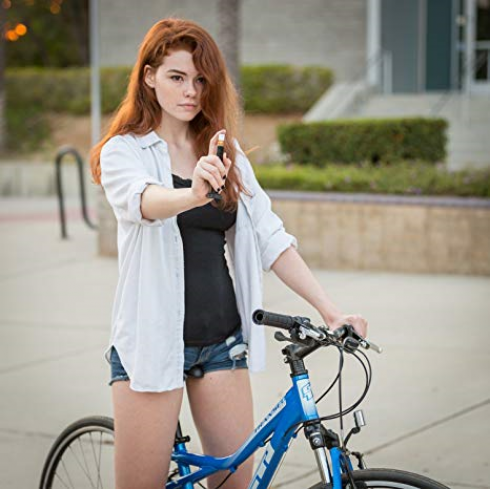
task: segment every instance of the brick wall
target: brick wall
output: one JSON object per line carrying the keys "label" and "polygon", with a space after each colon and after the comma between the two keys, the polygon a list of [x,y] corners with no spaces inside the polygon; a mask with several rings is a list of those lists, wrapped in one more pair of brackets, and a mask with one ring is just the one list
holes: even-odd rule
{"label": "brick wall", "polygon": [[[466,199],[445,199],[431,198],[419,199],[419,203],[410,198],[346,196],[330,201],[328,196],[313,194],[270,192],[275,212],[283,219],[286,229],[298,238],[300,253],[310,266],[329,269],[363,270],[420,273],[437,273],[490,275],[490,202],[473,198],[473,204]],[[117,251],[115,238],[116,224],[110,209],[101,196],[107,211],[99,241],[101,254],[115,255]]]}
{"label": "brick wall", "polygon": [[344,202],[315,200],[291,200],[275,197],[273,207],[283,219],[287,230],[298,238],[300,253],[311,266],[330,269],[375,270],[421,273],[445,273],[490,275],[490,203],[486,202],[483,207],[437,205],[437,199],[430,203],[416,205],[397,203]]}

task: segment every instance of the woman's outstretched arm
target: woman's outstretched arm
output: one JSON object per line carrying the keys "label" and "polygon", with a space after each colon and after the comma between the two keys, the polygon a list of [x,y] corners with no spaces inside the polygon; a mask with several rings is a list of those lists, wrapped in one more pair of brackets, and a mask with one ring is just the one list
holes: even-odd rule
{"label": "woman's outstretched arm", "polygon": [[353,325],[359,334],[366,337],[367,329],[367,321],[362,317],[356,314],[345,315],[340,310],[331,300],[295,248],[291,246],[276,259],[271,268],[276,274],[286,285],[312,305],[321,315],[325,322],[331,329],[335,329],[347,323]]}

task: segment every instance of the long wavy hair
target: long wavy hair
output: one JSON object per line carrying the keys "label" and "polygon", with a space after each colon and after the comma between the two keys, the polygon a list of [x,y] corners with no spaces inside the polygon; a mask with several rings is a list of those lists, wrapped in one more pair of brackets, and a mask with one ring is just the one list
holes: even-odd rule
{"label": "long wavy hair", "polygon": [[[236,149],[233,142],[236,137],[237,123],[240,113],[237,92],[230,78],[222,55],[217,45],[209,33],[196,23],[188,20],[168,18],[156,23],[147,33],[140,47],[137,60],[132,70],[126,94],[115,114],[107,132],[100,142],[92,148],[90,158],[91,172],[94,183],[101,184],[100,152],[103,146],[111,137],[132,133],[138,135],[144,135],[157,128],[161,124],[162,111],[153,88],[149,87],[144,80],[144,69],[147,64],[156,70],[163,62],[169,51],[184,49],[191,53],[195,67],[202,75],[205,81],[203,87],[201,99],[201,112],[189,123],[194,142],[194,148],[198,158],[207,154],[211,137],[220,129],[226,129],[225,151],[233,163],[236,159]],[[221,194],[223,199],[218,206],[225,210],[236,210],[240,192],[248,193],[244,187],[237,169],[233,164],[228,174],[226,188]]]}

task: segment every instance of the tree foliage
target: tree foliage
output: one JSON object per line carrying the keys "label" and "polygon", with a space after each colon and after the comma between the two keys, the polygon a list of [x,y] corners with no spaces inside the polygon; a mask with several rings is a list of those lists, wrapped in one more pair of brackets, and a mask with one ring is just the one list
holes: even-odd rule
{"label": "tree foliage", "polygon": [[25,34],[17,37],[13,34],[6,40],[6,63],[8,67],[21,66],[39,66],[52,67],[85,66],[89,63],[88,28],[88,0],[1,0],[0,7],[5,9],[7,25],[4,29],[4,35],[8,35],[9,31],[14,32],[19,24],[27,28]]}

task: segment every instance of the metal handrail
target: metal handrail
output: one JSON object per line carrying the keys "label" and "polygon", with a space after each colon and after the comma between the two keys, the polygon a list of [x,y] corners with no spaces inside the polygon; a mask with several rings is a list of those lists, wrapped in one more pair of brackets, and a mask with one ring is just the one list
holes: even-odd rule
{"label": "metal handrail", "polygon": [[[385,90],[386,89],[386,85],[391,86],[391,80],[386,80],[387,77],[385,63],[387,62],[387,58],[388,52],[384,50],[380,49],[367,60],[363,68],[357,72],[357,74],[350,79],[350,83],[356,86],[356,85],[365,81],[370,70],[376,67],[381,64],[383,67],[383,80],[381,84]],[[336,103],[331,111],[331,112],[335,114],[335,110],[342,104],[342,101]]]}
{"label": "metal handrail", "polygon": [[82,216],[88,227],[95,230],[98,229],[96,225],[91,222],[87,211],[84,179],[83,170],[83,161],[79,152],[74,147],[66,146],[59,149],[55,159],[56,175],[56,182],[59,205],[60,218],[62,239],[66,239],[68,238],[66,230],[66,220],[62,182],[61,167],[61,163],[64,157],[69,154],[73,155],[77,164],[79,176]]}
{"label": "metal handrail", "polygon": [[[456,93],[462,93],[456,90],[449,89],[444,92],[434,104],[429,112],[430,116],[435,116],[440,113],[445,106],[454,95]],[[472,61],[471,65],[469,68],[472,72],[476,72],[487,60],[487,53],[480,53],[480,55],[475,56]],[[463,69],[463,74],[468,68],[468,63],[466,59],[462,67]]]}

